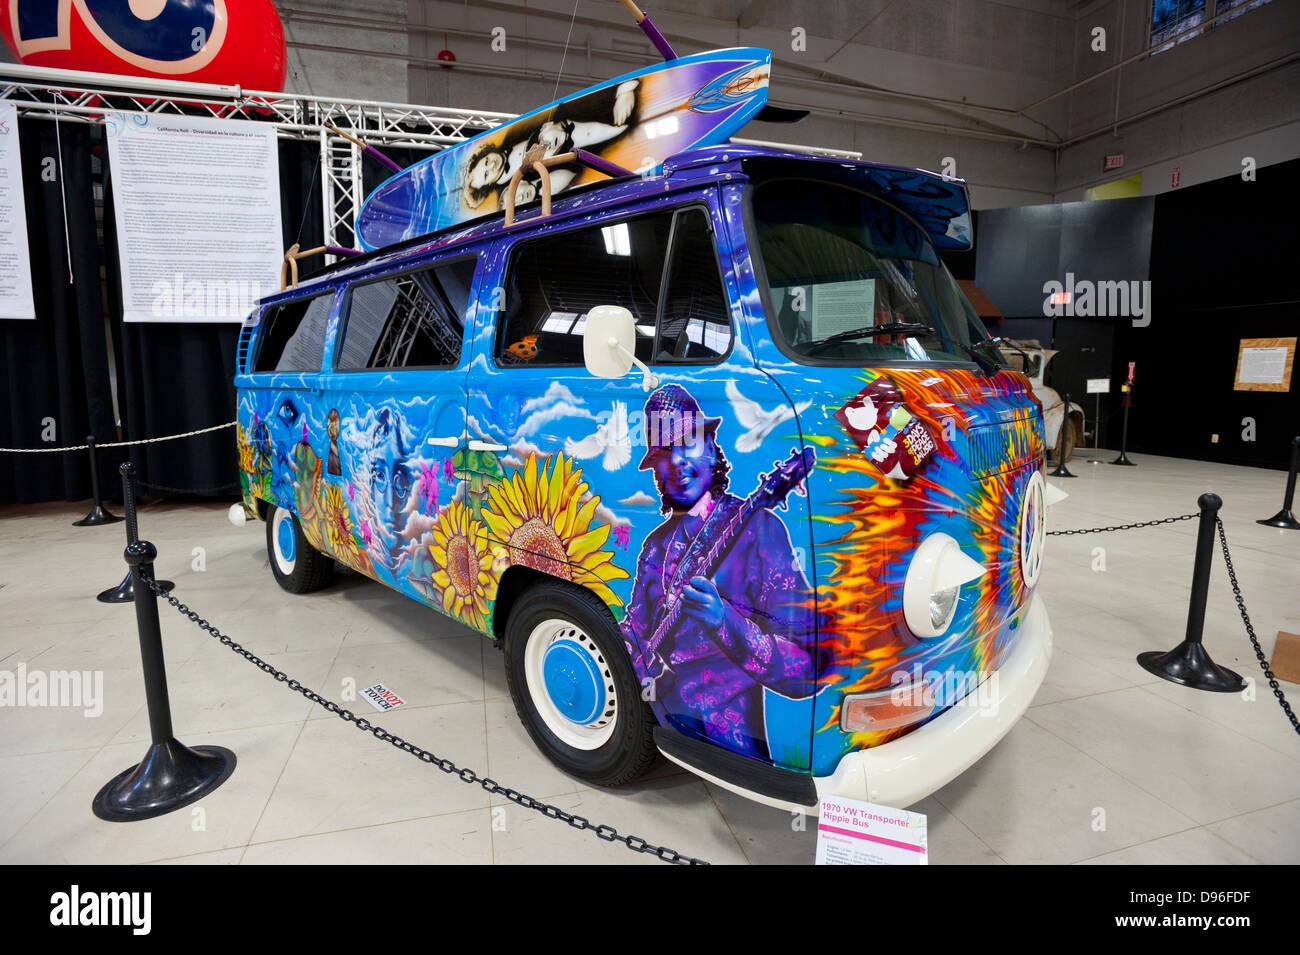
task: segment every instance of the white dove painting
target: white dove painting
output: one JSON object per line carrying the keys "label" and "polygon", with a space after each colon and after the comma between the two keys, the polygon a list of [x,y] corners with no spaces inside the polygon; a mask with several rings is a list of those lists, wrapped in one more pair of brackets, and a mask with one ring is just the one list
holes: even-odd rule
{"label": "white dove painting", "polygon": [[613,405],[612,415],[597,427],[595,432],[578,441],[569,438],[565,438],[565,454],[583,461],[602,455],[602,467],[608,471],[616,471],[631,460],[631,441],[629,431],[627,405],[617,400]]}
{"label": "white dove painting", "polygon": [[726,394],[731,404],[737,420],[747,430],[738,436],[735,442],[736,452],[747,453],[757,449],[775,428],[810,407],[811,401],[798,403],[793,409],[789,404],[782,404],[771,410],[764,409],[755,401],[742,395],[735,380],[729,380],[726,385]]}

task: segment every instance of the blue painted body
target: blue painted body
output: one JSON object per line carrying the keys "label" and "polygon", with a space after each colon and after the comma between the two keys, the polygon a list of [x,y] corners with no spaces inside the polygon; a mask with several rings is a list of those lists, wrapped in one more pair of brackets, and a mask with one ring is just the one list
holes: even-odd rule
{"label": "blue painted body", "polygon": [[[629,427],[635,444],[627,461],[576,457],[573,449],[622,407],[634,417],[648,402],[638,374],[602,381],[580,367],[503,366],[493,357],[501,290],[515,242],[653,211],[693,205],[707,212],[735,334],[729,353],[715,364],[652,366],[662,385],[680,385],[716,425],[716,441],[730,466],[728,494],[742,500],[793,453],[814,449],[815,469],[776,506],[760,509],[713,578],[725,604],[721,630],[681,628],[665,654],[671,672],[651,706],[662,723],[735,752],[814,776],[830,773],[845,753],[892,739],[896,733],[843,733],[837,722],[844,692],[888,688],[900,672],[988,673],[1009,654],[1030,595],[1018,572],[1018,506],[1031,475],[1042,469],[1041,413],[1023,376],[1008,371],[985,379],[969,363],[899,362],[883,369],[803,364],[786,355],[772,338],[746,218],[747,162],[776,163],[803,176],[843,181],[905,211],[919,228],[900,239],[919,257],[970,245],[965,184],[914,170],[727,145],[681,153],[665,163],[663,175],[574,190],[560,198],[547,221],[527,218],[506,229],[497,217],[351,262],[266,301],[264,307],[318,293],[335,297],[318,373],[249,373],[259,345],[260,311],[243,330],[237,379],[245,497],[295,509],[312,544],[386,585],[491,635],[498,582],[518,567],[540,569],[594,590],[609,607],[645,680],[661,679],[637,658],[645,622],[667,577],[676,519],[665,514],[652,471],[637,466],[649,441],[639,424]],[[478,256],[459,363],[450,370],[334,372],[337,333],[351,284],[472,253]],[[875,470],[834,415],[858,393],[887,375],[902,388],[910,413],[932,433],[936,450],[911,481],[892,480]],[[921,642],[902,623],[900,590],[918,540],[938,529],[948,533],[991,572],[962,595],[949,637]],[[556,704],[582,722],[601,688],[576,654],[558,651],[546,678]],[[474,548],[482,606],[454,602],[435,563],[463,539]],[[570,535],[562,561],[500,530],[525,529],[526,518]],[[466,466],[470,439],[505,448],[479,484]],[[787,412],[770,432],[758,436],[737,417],[747,405]],[[342,423],[335,441],[327,429],[331,409]],[[322,464],[334,454],[341,465],[335,476]],[[456,437],[456,449],[429,442]]]}

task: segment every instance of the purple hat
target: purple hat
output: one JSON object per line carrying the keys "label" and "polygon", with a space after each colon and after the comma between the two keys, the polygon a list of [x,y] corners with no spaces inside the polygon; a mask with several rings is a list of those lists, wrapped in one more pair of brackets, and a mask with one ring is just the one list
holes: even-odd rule
{"label": "purple hat", "polygon": [[647,450],[639,465],[640,470],[652,468],[659,456],[674,446],[687,444],[699,433],[713,433],[723,419],[703,415],[695,399],[680,385],[670,384],[660,388],[651,394],[645,405],[645,434]]}

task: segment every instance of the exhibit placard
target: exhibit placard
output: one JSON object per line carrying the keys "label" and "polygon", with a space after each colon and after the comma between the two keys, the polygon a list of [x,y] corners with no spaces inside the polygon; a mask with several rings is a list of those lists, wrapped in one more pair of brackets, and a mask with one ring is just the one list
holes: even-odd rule
{"label": "exhibit placard", "polygon": [[815,864],[821,865],[928,865],[927,832],[927,818],[924,814],[842,797],[822,797],[819,808],[818,831]]}
{"label": "exhibit placard", "polygon": [[1290,390],[1291,377],[1297,337],[1281,338],[1243,339],[1240,343],[1234,390],[1286,392]]}
{"label": "exhibit placard", "polygon": [[1104,394],[1110,392],[1110,378],[1103,379],[1086,379],[1086,393],[1091,393]]}
{"label": "exhibit placard", "polygon": [[125,322],[242,322],[260,297],[279,290],[279,268],[283,258],[276,130],[271,124],[159,114],[121,113],[106,115]]}
{"label": "exhibit placard", "polygon": [[0,319],[35,319],[23,186],[22,182],[17,109],[13,103],[0,103]]}

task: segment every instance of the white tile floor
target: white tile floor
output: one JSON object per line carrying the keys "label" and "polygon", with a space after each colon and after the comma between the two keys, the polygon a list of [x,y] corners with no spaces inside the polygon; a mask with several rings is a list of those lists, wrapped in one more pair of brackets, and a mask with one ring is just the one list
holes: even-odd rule
{"label": "white tile floor", "polygon": [[[494,863],[651,861],[465,785],[351,728],[269,679],[164,606],[163,625],[176,731],[183,742],[224,744],[239,755],[234,777],[195,808],[129,826],[101,822],[89,810],[99,786],[143,756],[148,734],[132,607],[97,604],[93,596],[122,578],[123,525],[73,529],[86,505],[0,508],[0,669],[103,670],[106,700],[98,718],[70,708],[0,708],[0,862],[188,862],[206,864],[358,861]],[[1046,682],[1024,720],[977,766],[914,808],[929,814],[932,863],[1300,863],[1300,743],[1265,685],[1255,698],[1197,692],[1159,680],[1134,664],[1138,651],[1173,647],[1184,631],[1195,522],[1115,534],[1052,538],[1043,583],[1058,646]],[[267,567],[262,524],[232,528],[221,505],[157,505],[141,511],[141,532],[159,548],[158,575],[175,580],[182,598],[237,640],[326,696],[339,700],[345,679],[360,687],[383,681],[410,701],[378,721],[387,729],[536,797],[714,863],[810,863],[815,827],[798,831],[787,814],[748,802],[664,763],[643,783],[617,791],[592,790],[557,770],[536,751],[513,713],[499,652],[484,640],[380,586],[349,574],[324,593],[295,598],[280,592]],[[1072,464],[1079,480],[1053,480],[1072,494],[1050,513],[1055,528],[1086,527],[1188,513],[1203,490],[1217,490],[1244,593],[1267,654],[1279,629],[1300,633],[1300,533],[1267,529],[1253,522],[1278,510],[1284,478],[1280,472],[1141,456],[1135,469],[1088,464],[1086,452]],[[1216,556],[1206,626],[1206,644],[1217,661],[1252,677],[1259,673]],[[1105,572],[1093,571],[1097,547],[1105,548]],[[195,548],[203,548],[206,570],[195,570]],[[1300,686],[1282,684],[1299,709]]]}

